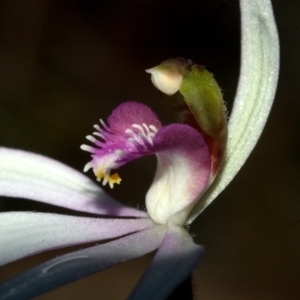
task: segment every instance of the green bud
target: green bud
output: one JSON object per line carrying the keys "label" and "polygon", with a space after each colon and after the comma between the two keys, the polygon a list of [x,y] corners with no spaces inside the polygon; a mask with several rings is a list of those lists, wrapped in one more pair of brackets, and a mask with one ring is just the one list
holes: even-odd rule
{"label": "green bud", "polygon": [[220,89],[212,74],[203,67],[194,64],[189,60],[170,59],[163,62],[158,66],[146,71],[152,74],[152,81],[157,88],[166,95],[163,96],[163,104],[171,113],[177,122],[186,123],[194,127],[203,133],[209,147],[212,159],[212,170],[213,174],[217,172],[224,155],[227,139],[227,128],[226,109],[224,105],[222,94]]}

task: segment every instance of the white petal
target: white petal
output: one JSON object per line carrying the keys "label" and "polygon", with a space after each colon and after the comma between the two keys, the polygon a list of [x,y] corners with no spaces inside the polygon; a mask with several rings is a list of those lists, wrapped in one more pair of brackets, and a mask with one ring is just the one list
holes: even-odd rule
{"label": "white petal", "polygon": [[130,235],[105,244],[67,254],[49,261],[34,268],[0,285],[0,299],[13,300],[23,300],[30,299],[51,290],[73,281],[77,280],[115,265],[146,254],[158,248],[166,232],[166,226],[161,226],[157,225],[153,227]]}
{"label": "white petal", "polygon": [[270,111],[273,101],[277,85],[279,68],[279,44],[277,31],[271,4],[269,0],[240,0],[242,24],[242,42],[241,65],[240,75],[237,93],[235,99],[234,106],[229,121],[229,131],[227,151],[223,167],[215,181],[194,209],[190,217],[189,223],[207,206],[213,201],[216,197],[230,182],[243,165],[258,141]]}
{"label": "white petal", "polygon": [[150,219],[105,219],[69,216],[45,213],[19,212],[0,213],[0,266],[18,259],[52,249],[57,248],[118,237],[126,234],[142,230],[150,227],[154,225]]}
{"label": "white petal", "polygon": [[151,264],[129,298],[129,300],[140,300],[138,299],[148,300],[157,299],[155,300],[165,299],[176,287],[179,284],[187,278],[194,270],[203,254],[203,247],[195,244],[189,234],[181,227],[180,227],[171,223],[169,225],[168,231]]}
{"label": "white petal", "polygon": [[61,163],[46,157],[28,152],[4,148],[0,148],[0,196],[15,197],[25,198],[42,202],[75,210],[105,215],[118,216],[126,216],[143,217],[147,216],[145,213],[131,208],[127,208],[113,199],[89,179],[79,172]]}

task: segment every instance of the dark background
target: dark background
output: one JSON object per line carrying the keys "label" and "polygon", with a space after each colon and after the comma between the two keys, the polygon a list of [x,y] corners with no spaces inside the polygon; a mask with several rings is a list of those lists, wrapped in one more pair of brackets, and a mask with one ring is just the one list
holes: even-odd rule
{"label": "dark background", "polygon": [[[167,58],[181,56],[202,64],[213,73],[223,90],[225,100],[230,108],[236,90],[239,68],[239,9],[237,0],[181,0],[175,1],[159,0],[43,0],[18,1],[14,0],[2,0],[0,6],[0,142],[5,147],[18,148],[46,155],[81,170],[90,157],[78,148],[86,142],[84,137],[92,132],[92,127],[100,117],[105,119],[114,107],[126,100],[134,100],[146,103],[156,111],[162,120],[169,121],[159,104],[158,95],[144,69],[152,67]],[[300,283],[300,216],[299,181],[300,159],[299,85],[300,59],[300,0],[272,0],[281,42],[281,69],[278,90],[273,109],[262,137],[246,164],[228,188],[198,218],[191,228],[195,241],[205,246],[206,254],[194,274],[197,299],[220,300],[251,299],[264,300],[298,299]],[[37,299],[125,299],[150,261],[152,256],[148,256],[129,262],[42,296]],[[124,181],[112,191],[105,189],[120,201],[134,205],[142,203],[155,171],[155,158],[149,157],[124,167],[119,172]],[[49,206],[23,200],[1,199],[0,210],[30,210],[69,213]],[[14,263],[0,269],[0,280],[63,252],[53,251],[48,253]]]}

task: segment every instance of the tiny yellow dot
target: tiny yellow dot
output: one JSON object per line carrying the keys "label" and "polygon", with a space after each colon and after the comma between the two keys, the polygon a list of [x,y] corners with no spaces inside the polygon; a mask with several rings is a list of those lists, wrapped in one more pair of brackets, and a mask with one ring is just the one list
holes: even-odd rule
{"label": "tiny yellow dot", "polygon": [[120,184],[121,180],[121,179],[118,174],[119,173],[114,173],[114,174],[110,176],[109,181],[110,182],[113,184]]}

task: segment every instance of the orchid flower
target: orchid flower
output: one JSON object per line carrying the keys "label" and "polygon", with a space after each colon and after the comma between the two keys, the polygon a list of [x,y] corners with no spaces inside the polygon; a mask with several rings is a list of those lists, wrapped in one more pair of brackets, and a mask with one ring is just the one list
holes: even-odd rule
{"label": "orchid flower", "polygon": [[[92,168],[98,180],[110,185],[119,184],[121,179],[117,173],[111,174],[113,170],[132,160],[146,155],[155,154],[157,158],[157,168],[153,182],[146,196],[146,212],[124,206],[109,196],[96,184],[82,174],[52,159],[20,150],[0,148],[0,195],[8,197],[18,197],[46,203],[75,210],[99,215],[99,218],[67,216],[50,213],[16,212],[5,212],[0,214],[0,261],[1,265],[35,254],[57,248],[110,239],[115,239],[106,243],[63,255],[42,264],[15,277],[0,285],[0,299],[28,299],[75,280],[153,251],[157,251],[151,264],[132,293],[129,299],[163,299],[194,270],[203,254],[203,247],[195,244],[184,226],[191,223],[216,197],[231,181],[247,159],[260,136],[272,105],[277,83],[279,63],[278,38],[270,0],[241,0],[242,24],[242,45],[241,68],[238,88],[228,126],[228,140],[220,171],[213,175],[211,152],[203,134],[187,124],[162,125],[153,111],[144,104],[133,102],[123,103],[113,111],[107,122],[96,126],[96,138],[92,136],[87,137],[95,146],[83,145],[83,149],[92,153],[92,160],[85,166],[85,171]],[[157,87],[163,90],[159,85],[158,77],[152,72],[152,79]],[[182,83],[179,77],[177,87]]]}

